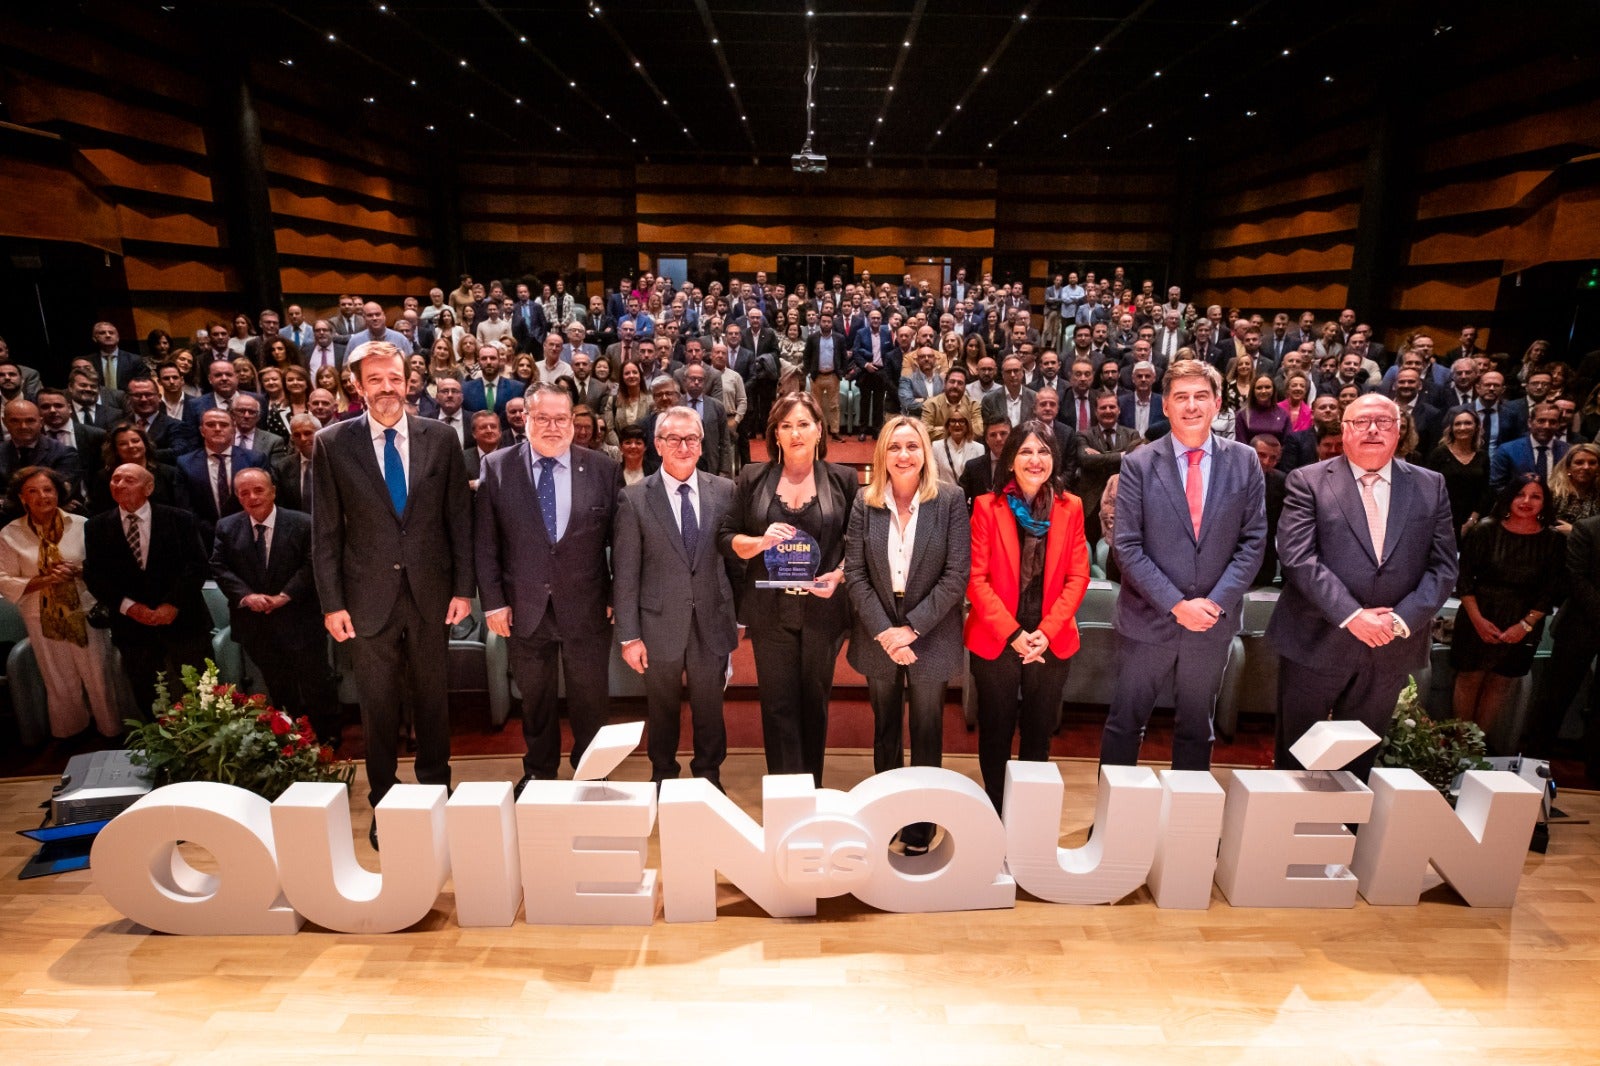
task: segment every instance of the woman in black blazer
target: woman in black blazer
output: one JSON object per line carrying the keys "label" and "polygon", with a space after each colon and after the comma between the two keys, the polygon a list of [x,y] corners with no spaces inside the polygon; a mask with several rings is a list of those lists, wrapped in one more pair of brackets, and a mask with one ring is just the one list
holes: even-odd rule
{"label": "woman in black blazer", "polygon": [[99,514],[116,506],[110,494],[109,481],[117,466],[129,463],[142,466],[149,470],[156,480],[149,502],[185,508],[190,507],[188,494],[175,466],[155,461],[156,450],[143,429],[131,421],[119,421],[110,428],[103,444],[102,466],[91,483],[84,486],[87,499],[87,514]]}
{"label": "woman in black blazer", "polygon": [[[739,596],[739,621],[748,628],[756,661],[768,774],[810,773],[820,788],[826,742],[828,707],[835,664],[849,625],[849,608],[845,595],[836,594],[843,579],[845,529],[859,482],[854,469],[825,462],[826,442],[820,408],[808,393],[791,393],[775,401],[766,423],[768,462],[744,466],[736,482],[736,501],[718,527],[718,546],[725,556],[745,563],[745,576]],[[798,529],[806,531],[821,547],[817,578],[826,585],[818,591],[756,589],[755,583],[768,577],[762,553],[789,538]]]}
{"label": "woman in black blazer", "polygon": [[[962,664],[962,603],[970,568],[970,528],[962,491],[940,483],[932,458],[931,443],[921,420],[897,415],[886,423],[877,442],[870,481],[852,505],[846,541],[845,578],[854,617],[848,659],[866,677],[875,721],[874,773],[901,767],[904,705],[909,694],[911,757],[913,766],[940,766],[942,748],[942,722],[946,685]],[[905,827],[899,834],[905,854],[925,854],[932,840],[934,824],[921,821]]]}

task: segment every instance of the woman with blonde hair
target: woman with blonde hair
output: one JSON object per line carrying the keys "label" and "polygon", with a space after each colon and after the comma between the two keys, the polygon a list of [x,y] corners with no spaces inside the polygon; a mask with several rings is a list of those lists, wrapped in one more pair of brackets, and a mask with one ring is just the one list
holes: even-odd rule
{"label": "woman with blonde hair", "polygon": [[[940,483],[934,468],[928,434],[920,420],[901,415],[889,418],[878,437],[869,481],[851,505],[844,559],[845,582],[854,616],[848,662],[866,677],[875,726],[874,773],[881,773],[902,766],[905,707],[909,699],[911,765],[939,767],[942,757],[942,723],[946,683],[962,664],[962,605],[970,564],[970,530],[962,491]],[[925,854],[931,843],[935,825],[922,821],[902,828],[899,837],[906,854]]]}
{"label": "woman with blonde hair", "polygon": [[1572,524],[1600,513],[1600,446],[1589,443],[1573,444],[1552,470],[1549,485],[1556,514],[1556,529],[1563,533],[1570,533]]}

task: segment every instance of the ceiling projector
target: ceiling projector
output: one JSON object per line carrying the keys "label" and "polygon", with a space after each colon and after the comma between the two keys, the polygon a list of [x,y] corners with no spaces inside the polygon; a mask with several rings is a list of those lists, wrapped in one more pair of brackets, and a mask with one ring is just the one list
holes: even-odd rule
{"label": "ceiling projector", "polygon": [[828,161],[825,155],[806,149],[791,157],[791,164],[794,172],[808,174],[823,173],[827,171]]}

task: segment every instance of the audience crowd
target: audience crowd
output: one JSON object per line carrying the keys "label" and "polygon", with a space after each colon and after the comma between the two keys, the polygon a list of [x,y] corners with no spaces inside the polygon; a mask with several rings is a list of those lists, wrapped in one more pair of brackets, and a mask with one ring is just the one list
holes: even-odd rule
{"label": "audience crowd", "polygon": [[[647,678],[653,776],[676,777],[679,705],[687,682],[697,774],[715,780],[724,751],[721,678],[741,624],[754,645],[770,771],[822,774],[833,663],[847,638],[877,715],[876,769],[900,765],[903,704],[910,699],[912,762],[937,765],[944,680],[961,671],[962,598],[973,603],[965,639],[984,706],[979,750],[992,797],[1019,726],[1024,758],[1044,757],[1077,638],[1071,623],[1094,559],[1112,579],[1124,577],[1116,532],[1125,463],[1141,449],[1175,447],[1171,388],[1179,377],[1188,418],[1207,401],[1208,439],[1246,446],[1259,466],[1266,535],[1250,534],[1248,586],[1294,585],[1278,522],[1297,507],[1294,475],[1393,433],[1394,468],[1435,474],[1460,554],[1456,713],[1492,729],[1556,611],[1551,667],[1524,734],[1533,755],[1556,755],[1561,720],[1600,644],[1600,409],[1600,353],[1570,366],[1537,340],[1520,357],[1483,351],[1471,325],[1446,342],[1420,330],[1388,349],[1353,308],[1333,316],[1204,306],[1115,271],[1054,276],[1036,307],[1020,281],[842,278],[789,289],[765,275],[677,285],[647,272],[588,295],[554,282],[460,282],[406,301],[393,322],[382,304],[347,294],[326,317],[295,305],[217,320],[190,337],[155,330],[135,349],[106,321],[91,327],[91,349],[48,382],[0,340],[0,470],[9,485],[0,540],[0,593],[19,606],[47,687],[52,732],[118,734],[118,670],[147,710],[157,673],[204,657],[210,624],[200,584],[212,577],[229,601],[233,630],[279,703],[337,743],[341,725],[324,633],[349,644],[360,693],[375,803],[392,780],[396,730],[414,730],[418,779],[450,780],[441,680],[419,666],[481,599],[482,625],[507,638],[524,710],[528,778],[556,772],[556,660],[561,661],[578,754],[604,719],[612,607],[624,662]],[[815,543],[818,580],[810,588],[770,588],[766,560],[800,533]],[[849,437],[878,441],[866,482],[826,453]],[[901,843],[925,851],[930,827],[906,826]],[[1583,754],[1594,777],[1600,760],[1592,724]],[[433,560],[412,550],[437,533]],[[1210,746],[1209,723],[1184,741]]]}

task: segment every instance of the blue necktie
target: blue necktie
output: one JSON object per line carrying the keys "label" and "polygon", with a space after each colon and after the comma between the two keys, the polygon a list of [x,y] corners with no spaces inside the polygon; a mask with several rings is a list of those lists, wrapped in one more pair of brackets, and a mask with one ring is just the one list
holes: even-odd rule
{"label": "blue necktie", "polygon": [[396,443],[397,430],[393,428],[389,428],[384,431],[384,477],[396,514],[403,514],[407,498],[407,484],[403,464]]}
{"label": "blue necktie", "polygon": [[557,504],[553,475],[557,460],[549,457],[544,457],[539,460],[541,471],[537,493],[541,512],[549,541],[553,544],[557,541]]}
{"label": "blue necktie", "polygon": [[677,490],[680,496],[680,520],[681,534],[687,558],[693,563],[695,559],[699,536],[698,521],[689,484],[680,484]]}

